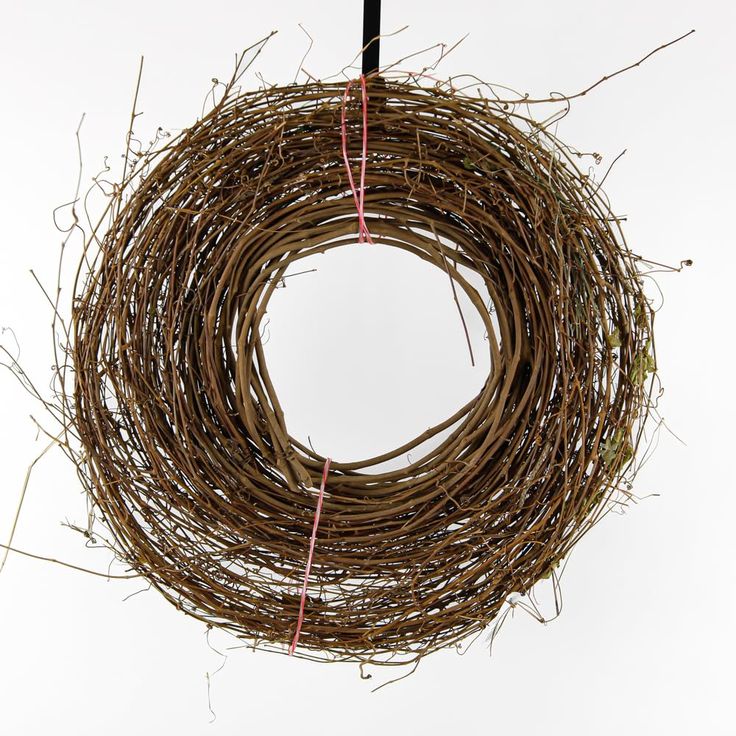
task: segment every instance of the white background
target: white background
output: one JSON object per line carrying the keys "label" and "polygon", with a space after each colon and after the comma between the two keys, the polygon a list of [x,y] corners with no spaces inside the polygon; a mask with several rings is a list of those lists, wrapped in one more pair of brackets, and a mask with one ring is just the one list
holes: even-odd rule
{"label": "white background", "polygon": [[[208,647],[202,625],[183,616],[152,592],[122,600],[143,587],[138,581],[109,581],[12,554],[0,579],[0,734],[7,735],[320,733],[473,734],[736,734],[728,693],[734,691],[734,400],[733,396],[734,184],[734,5],[723,1],[513,2],[384,2],[383,31],[410,28],[383,43],[383,63],[442,40],[451,44],[470,30],[470,37],[439,66],[440,75],[468,72],[537,96],[578,90],[693,27],[697,34],[576,102],[557,133],[577,148],[604,154],[598,176],[621,150],[628,149],[605,183],[616,212],[627,215],[626,235],[633,250],[669,264],[692,257],[694,268],[658,278],[666,303],[656,318],[657,355],[665,393],[659,408],[684,445],[664,430],[657,451],[637,479],[637,494],[661,493],[605,520],[576,547],[563,577],[564,613],[545,627],[523,614],[507,621],[490,655],[483,637],[462,657],[453,651],[432,655],[410,678],[371,694],[371,688],[395,674],[383,671],[364,681],[352,665],[321,665],[248,650],[231,650],[226,662]],[[86,182],[107,155],[119,160],[140,55],[145,54],[139,132],[186,127],[198,115],[212,76],[227,77],[235,53],[277,27],[279,32],[254,67],[270,82],[291,82],[308,45],[300,21],[316,39],[305,66],[315,77],[329,76],[348,63],[360,47],[361,2],[50,2],[4,3],[0,33],[2,175],[0,179],[0,326],[13,328],[21,347],[21,361],[41,387],[51,379],[50,313],[28,270],[51,283],[60,241],[50,210],[71,198],[77,173],[74,133],[81,116]],[[344,458],[390,447],[470,397],[483,380],[482,368],[471,370],[446,279],[418,263],[354,247],[324,258],[317,273],[296,277],[274,296],[269,351],[277,386],[297,437],[310,433],[319,450]],[[61,521],[83,522],[85,505],[73,470],[57,450],[36,465],[14,544],[23,549],[104,571],[109,556],[89,549]],[[44,445],[28,415],[40,410],[6,372],[0,375],[0,533],[7,535],[27,465]],[[206,673],[211,673],[214,724],[208,707]],[[214,634],[210,643],[221,650],[235,642]],[[348,322],[358,331],[358,341],[344,342]],[[369,361],[358,352],[368,343],[377,351]],[[7,330],[2,343],[15,349]]]}

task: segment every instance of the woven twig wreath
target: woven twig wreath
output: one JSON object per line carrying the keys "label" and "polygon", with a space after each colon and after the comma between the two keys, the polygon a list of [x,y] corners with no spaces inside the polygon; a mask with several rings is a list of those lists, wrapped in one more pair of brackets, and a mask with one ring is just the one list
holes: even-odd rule
{"label": "woven twig wreath", "polygon": [[[452,92],[374,79],[368,81],[368,151],[365,168],[365,223],[376,248],[398,247],[448,272],[479,310],[488,330],[492,369],[479,395],[447,420],[389,453],[360,462],[331,462],[321,513],[298,651],[310,656],[378,661],[390,654],[421,655],[480,631],[492,621],[511,592],[525,593],[554,567],[598,517],[632,459],[648,404],[652,313],[642,290],[636,259],[626,247],[615,219],[598,190],[574,165],[574,155],[550,135],[500,106]],[[162,150],[110,225],[74,303],[72,344],[74,372],[73,421],[82,442],[87,486],[127,562],[187,613],[260,645],[289,645],[299,616],[300,594],[325,458],[292,437],[266,368],[259,330],[269,298],[289,267],[300,259],[359,241],[359,220],[342,153],[343,84],[311,84],[227,95],[210,113]],[[360,95],[351,96],[346,112],[349,162],[358,176],[363,138]],[[491,311],[461,273],[466,268],[480,274],[492,299]],[[378,473],[371,468],[413,450],[420,457],[399,470]],[[417,449],[439,434],[441,441],[424,454]]]}

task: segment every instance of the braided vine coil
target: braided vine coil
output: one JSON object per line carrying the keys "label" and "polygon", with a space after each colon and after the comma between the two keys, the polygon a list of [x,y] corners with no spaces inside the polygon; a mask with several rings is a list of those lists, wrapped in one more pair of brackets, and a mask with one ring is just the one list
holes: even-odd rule
{"label": "braided vine coil", "polygon": [[[317,658],[379,662],[395,655],[418,657],[489,627],[512,592],[523,594],[549,574],[600,515],[631,465],[648,409],[653,369],[652,314],[636,263],[601,192],[576,165],[576,156],[541,127],[488,101],[441,89],[374,78],[368,80],[368,150],[365,173],[365,219],[376,248],[400,248],[448,272],[481,314],[488,336],[491,370],[479,394],[452,416],[391,452],[355,463],[332,458],[319,524],[298,653]],[[71,351],[75,385],[68,407],[83,448],[83,475],[92,498],[122,557],[183,611],[257,645],[284,650],[293,638],[324,458],[288,434],[288,418],[269,376],[259,331],[274,288],[300,259],[358,242],[358,217],[341,150],[342,84],[314,83],[226,95],[210,113],[158,151],[80,270],[73,311]],[[356,173],[360,164],[361,100],[352,95],[346,110],[349,158]],[[469,268],[483,279],[492,308],[463,275]],[[384,469],[411,450],[412,462],[394,470]]]}

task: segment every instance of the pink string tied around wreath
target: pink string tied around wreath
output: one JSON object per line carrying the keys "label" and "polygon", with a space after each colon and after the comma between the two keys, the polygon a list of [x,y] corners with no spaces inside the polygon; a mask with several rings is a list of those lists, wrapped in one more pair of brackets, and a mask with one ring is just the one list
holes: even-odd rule
{"label": "pink string tied around wreath", "polygon": [[[348,81],[344,92],[341,116],[342,151],[347,173],[348,179],[358,213],[359,223],[358,243],[374,243],[366,224],[364,207],[365,197],[365,177],[367,161],[368,98],[365,77],[361,74],[360,79],[362,94],[362,149],[359,188],[356,187],[349,160],[347,141],[347,124],[346,115],[348,98],[352,82]],[[325,462],[317,502],[300,600],[300,608],[295,633],[288,651],[290,657],[294,652],[299,640],[304,618],[307,591],[313,558],[317,531],[321,514],[325,488],[331,460],[327,458]]]}
{"label": "pink string tied around wreath", "polygon": [[365,196],[365,177],[367,161],[368,106],[368,99],[365,76],[361,74],[360,79],[362,94],[362,113],[363,117],[362,130],[362,151],[359,187],[356,188],[348,154],[346,112],[349,93],[353,80],[347,82],[343,97],[341,120],[342,150],[349,183],[355,202],[359,220],[359,226],[358,243],[366,242],[373,244],[373,240],[366,224],[364,208]]}
{"label": "pink string tied around wreath", "polygon": [[303,622],[305,608],[307,589],[314,551],[318,526],[322,507],[325,488],[331,460],[331,458],[327,458],[324,465],[321,483],[318,496],[311,537],[308,556],[301,593],[300,608],[296,629],[292,642],[289,648],[288,655],[292,655],[298,643]]}

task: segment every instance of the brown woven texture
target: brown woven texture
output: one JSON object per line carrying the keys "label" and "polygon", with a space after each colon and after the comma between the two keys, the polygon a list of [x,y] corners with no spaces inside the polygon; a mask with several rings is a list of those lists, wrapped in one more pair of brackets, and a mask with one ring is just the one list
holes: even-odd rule
{"label": "brown woven texture", "polygon": [[[400,248],[446,271],[479,311],[486,325],[492,368],[479,394],[447,420],[383,456],[347,463],[333,457],[321,515],[298,654],[319,658],[381,662],[394,655],[415,658],[489,627],[512,592],[523,594],[552,570],[599,517],[631,464],[648,410],[653,366],[652,316],[636,263],[600,190],[576,167],[577,156],[535,123],[498,104],[451,91],[373,78],[368,80],[369,108],[366,221],[376,244],[353,247]],[[269,377],[260,332],[269,299],[282,277],[303,258],[357,242],[358,219],[341,152],[340,121],[344,84],[313,84],[227,94],[206,116],[159,151],[104,235],[97,254],[84,256],[74,303],[71,344],[75,386],[69,408],[83,447],[82,476],[123,557],[179,608],[250,643],[285,651],[294,633],[324,458],[289,435],[287,418]],[[348,135],[353,171],[359,170],[362,117],[359,92],[347,105]],[[469,268],[483,278],[492,309],[465,276]],[[411,451],[412,463],[395,470],[383,469]]]}

